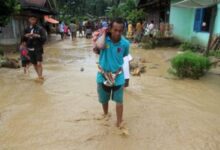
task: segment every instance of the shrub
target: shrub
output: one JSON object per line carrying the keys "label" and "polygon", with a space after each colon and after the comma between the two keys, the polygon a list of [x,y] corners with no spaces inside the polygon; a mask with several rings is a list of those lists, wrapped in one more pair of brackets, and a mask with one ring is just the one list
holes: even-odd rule
{"label": "shrub", "polygon": [[182,54],[180,54],[175,57],[171,60],[172,69],[174,74],[181,78],[187,78],[198,79],[203,76],[204,76],[206,72],[210,69],[211,65],[211,64],[208,58],[205,57],[191,52],[185,52]]}
{"label": "shrub", "polygon": [[153,38],[151,38],[148,36],[143,36],[141,40],[141,44],[140,44],[142,48],[147,49],[153,49],[157,46],[158,42],[157,39]]}
{"label": "shrub", "polygon": [[189,51],[196,52],[200,50],[200,47],[197,45],[190,42],[185,42],[180,45],[180,49],[183,51]]}
{"label": "shrub", "polygon": [[218,51],[211,51],[209,54],[209,56],[214,56],[218,58],[220,58],[220,50],[216,50]]}

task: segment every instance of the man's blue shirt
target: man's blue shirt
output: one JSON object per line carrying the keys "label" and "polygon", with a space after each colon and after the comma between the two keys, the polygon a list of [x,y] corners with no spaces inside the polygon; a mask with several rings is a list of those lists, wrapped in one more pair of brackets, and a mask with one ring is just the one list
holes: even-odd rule
{"label": "man's blue shirt", "polygon": [[[115,73],[116,72],[121,68],[122,68],[123,64],[124,63],[123,58],[129,54],[129,41],[127,40],[123,37],[121,37],[120,41],[117,43],[112,42],[112,41],[109,36],[107,36],[105,42],[105,47],[104,49],[100,51],[99,62],[99,64],[103,70],[107,72],[111,72]],[[124,74],[125,73],[120,73],[115,80],[115,86],[122,85],[125,83]],[[101,73],[98,73],[97,76],[97,83],[102,83],[106,80],[105,79]]]}

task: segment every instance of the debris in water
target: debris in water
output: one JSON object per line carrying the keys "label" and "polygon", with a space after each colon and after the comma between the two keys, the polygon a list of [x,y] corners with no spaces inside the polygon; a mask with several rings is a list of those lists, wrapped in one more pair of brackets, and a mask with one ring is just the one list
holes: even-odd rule
{"label": "debris in water", "polygon": [[146,72],[146,64],[145,66],[146,60],[143,58],[139,58],[141,59],[134,59],[134,60],[130,62],[130,70],[132,75],[135,76],[140,76],[142,72],[143,73]]}
{"label": "debris in water", "polygon": [[82,73],[84,70],[83,66],[80,70]]}
{"label": "debris in water", "polygon": [[11,59],[6,57],[7,58],[1,58],[0,65],[2,67],[9,68],[11,68],[15,69],[20,68],[20,66],[19,61],[15,59]]}

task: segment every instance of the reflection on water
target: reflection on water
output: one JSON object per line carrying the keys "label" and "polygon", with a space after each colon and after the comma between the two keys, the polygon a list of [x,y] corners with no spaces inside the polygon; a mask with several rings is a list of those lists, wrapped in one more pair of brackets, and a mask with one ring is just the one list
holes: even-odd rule
{"label": "reflection on water", "polygon": [[[111,103],[111,108],[112,116],[109,121],[95,119],[101,112],[100,104],[97,101],[95,77],[97,69],[96,66],[97,57],[91,51],[92,44],[89,40],[79,39],[73,42],[69,40],[53,42],[53,44],[47,44],[45,52],[45,68],[44,72],[46,80],[43,84],[34,82],[35,74],[32,68],[30,76],[22,76],[22,70],[16,70],[0,69],[0,83],[1,87],[0,94],[0,149],[12,149],[21,150],[28,149],[35,150],[49,149],[58,150],[62,149],[69,150],[78,149],[87,150],[98,149],[140,150],[144,149],[155,150],[192,150],[196,149],[203,150],[220,150],[220,92],[220,77],[210,73],[210,74],[198,81],[188,80],[174,80],[167,74],[168,62],[171,56],[175,55],[176,51],[171,49],[161,49],[149,51],[140,50],[133,47],[132,54],[135,57],[145,57],[147,60],[147,73],[139,77],[131,78],[131,85],[125,92],[125,118],[130,135],[122,138],[114,127],[115,119],[114,103]],[[149,69],[156,63],[158,67],[155,69]],[[79,70],[84,67],[83,73]]]}

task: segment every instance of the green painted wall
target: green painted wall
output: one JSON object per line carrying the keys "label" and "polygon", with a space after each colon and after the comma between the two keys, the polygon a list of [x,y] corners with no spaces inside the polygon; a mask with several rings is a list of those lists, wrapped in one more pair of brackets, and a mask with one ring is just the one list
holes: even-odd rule
{"label": "green painted wall", "polygon": [[214,33],[216,34],[220,34],[220,4],[218,4],[218,10],[216,18],[215,25]]}
{"label": "green painted wall", "polygon": [[[173,24],[174,26],[173,33],[175,37],[183,41],[190,41],[194,42],[203,46],[207,46],[209,38],[209,33],[207,32],[194,32],[193,30],[195,15],[195,9],[190,8],[172,7],[171,5],[170,18],[170,24]],[[218,6],[218,11],[216,19],[214,33],[216,34],[220,34],[220,3]],[[178,0],[173,0],[172,2],[176,1],[180,1]]]}
{"label": "green painted wall", "polygon": [[181,40],[190,40],[191,33],[192,27],[193,13],[193,9],[184,8],[176,7],[171,7],[170,14],[170,24],[173,24],[173,30],[174,36]]}

